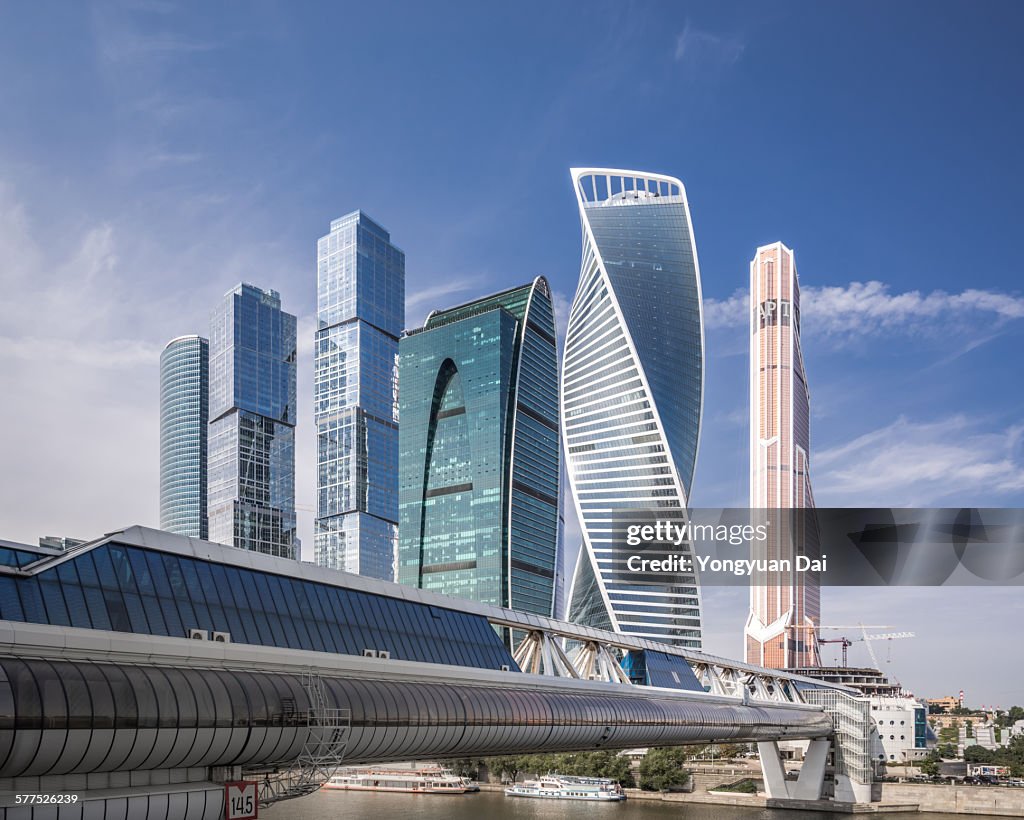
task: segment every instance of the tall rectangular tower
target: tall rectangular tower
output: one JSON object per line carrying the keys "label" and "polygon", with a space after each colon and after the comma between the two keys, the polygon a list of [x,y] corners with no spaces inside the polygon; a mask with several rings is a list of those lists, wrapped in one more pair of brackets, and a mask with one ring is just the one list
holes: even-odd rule
{"label": "tall rectangular tower", "polygon": [[196,335],[177,337],[167,344],[160,358],[160,529],[176,534],[203,539],[208,538],[207,487],[209,348],[208,340]]}
{"label": "tall rectangular tower", "polygon": [[[809,395],[800,340],[800,290],[793,251],[780,243],[759,247],[750,265],[750,507],[756,510],[812,508],[814,504],[809,475]],[[750,589],[750,610],[745,629],[745,651],[747,662],[774,668],[800,668],[820,665],[816,634],[820,612],[820,593],[817,579],[809,573],[784,571],[764,573]],[[790,557],[793,552],[818,552],[815,528],[790,532],[770,527],[770,538],[756,547],[764,558]]]}
{"label": "tall rectangular tower", "polygon": [[450,595],[550,617],[553,611],[557,554],[559,475],[558,378],[554,317],[547,281],[540,276],[532,283],[444,311],[432,312],[422,328],[411,331],[401,339],[400,520],[399,582]]}
{"label": "tall rectangular tower", "polygon": [[208,476],[209,537],[213,541],[282,557],[297,558],[294,431],[296,420],[296,317],[281,310],[280,294],[243,283],[228,292],[211,316]]}
{"label": "tall rectangular tower", "polygon": [[315,561],[321,565],[392,581],[397,542],[398,502],[398,391],[397,374],[398,340],[404,326],[405,254],[390,241],[390,233],[359,210],[331,222],[330,232],[318,240],[318,327],[316,332],[314,413],[318,439],[317,516],[315,524]]}

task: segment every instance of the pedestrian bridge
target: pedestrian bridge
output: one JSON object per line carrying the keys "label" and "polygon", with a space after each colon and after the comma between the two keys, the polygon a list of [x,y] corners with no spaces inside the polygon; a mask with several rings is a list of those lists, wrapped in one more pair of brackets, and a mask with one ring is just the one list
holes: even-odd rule
{"label": "pedestrian bridge", "polygon": [[[18,793],[75,793],[79,805],[61,807],[69,817],[86,816],[83,807],[107,817],[223,817],[223,780],[259,779],[263,803],[312,792],[336,765],[436,758],[728,742],[758,742],[764,758],[778,740],[812,739],[824,773],[827,748],[843,709],[860,714],[855,691],[645,640],[440,596],[409,588],[135,527],[66,552],[50,553],[3,543],[6,565],[0,565],[0,804],[10,817],[31,817],[41,809],[14,805]],[[798,793],[765,769],[780,796],[821,796],[821,778],[808,777]],[[510,634],[518,650],[505,648]]]}

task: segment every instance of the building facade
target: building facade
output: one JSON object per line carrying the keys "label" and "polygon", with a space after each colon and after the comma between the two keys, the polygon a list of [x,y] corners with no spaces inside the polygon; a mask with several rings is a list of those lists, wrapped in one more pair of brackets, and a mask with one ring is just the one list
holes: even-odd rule
{"label": "building facade", "polygon": [[552,615],[557,554],[559,478],[558,381],[554,317],[547,280],[539,277],[530,284],[430,315],[422,328],[410,332],[400,341],[400,391],[399,582],[422,588],[542,615]]}
{"label": "building facade", "polygon": [[[609,169],[572,169],[572,176],[582,224],[583,250],[579,284],[569,316],[562,370],[561,411],[569,482],[583,538],[569,596],[568,620],[694,648],[701,646],[700,592],[694,574],[675,574],[670,580],[638,580],[614,554],[616,517],[643,511],[663,519],[684,516],[689,498],[699,442],[704,377],[703,324],[699,267],[685,190],[679,179],[661,175]],[[692,545],[685,543],[670,552],[690,554]],[[647,551],[645,557],[664,557]]]}
{"label": "building facade", "polygon": [[318,241],[318,327],[316,332],[314,414],[318,436],[317,517],[315,523],[315,559],[317,564],[392,581],[397,548],[398,512],[398,419],[397,374],[398,340],[404,325],[405,254],[391,243],[389,233],[359,210],[332,222],[330,232]]}
{"label": "building facade", "polygon": [[209,344],[207,339],[194,335],[175,338],[167,344],[160,357],[160,528],[171,533],[204,539],[208,538],[207,493],[207,450],[209,411]]}
{"label": "building facade", "polygon": [[242,283],[227,294],[211,316],[210,351],[210,416],[208,450],[209,473],[208,492],[209,540],[280,557],[298,558],[298,543],[296,537],[294,432],[296,421],[296,317],[282,310],[279,293]]}
{"label": "building facade", "polygon": [[[800,290],[793,251],[780,243],[760,247],[750,265],[750,482],[750,507],[755,510],[809,509],[814,507],[809,464],[809,394],[800,340]],[[745,628],[745,655],[748,662],[775,668],[805,668],[820,665],[816,629],[820,622],[820,590],[814,573],[782,571],[763,573],[750,586],[750,610]],[[774,527],[768,540],[756,543],[760,558],[792,557],[794,552],[816,558],[819,550],[814,526]]]}
{"label": "building facade", "polygon": [[877,734],[874,739],[872,755],[875,760],[891,764],[918,761],[927,756],[935,740],[927,724],[927,710],[924,704],[911,696],[901,694],[893,696],[871,696],[871,715]]}

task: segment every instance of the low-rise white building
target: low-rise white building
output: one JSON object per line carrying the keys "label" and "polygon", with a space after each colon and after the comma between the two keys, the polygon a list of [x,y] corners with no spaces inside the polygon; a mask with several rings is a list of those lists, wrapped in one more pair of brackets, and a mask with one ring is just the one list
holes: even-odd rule
{"label": "low-rise white building", "polygon": [[928,754],[930,745],[934,745],[934,738],[930,733],[927,723],[927,708],[923,703],[908,695],[893,696],[871,696],[871,715],[877,736],[872,745],[873,759],[890,765],[921,760]]}

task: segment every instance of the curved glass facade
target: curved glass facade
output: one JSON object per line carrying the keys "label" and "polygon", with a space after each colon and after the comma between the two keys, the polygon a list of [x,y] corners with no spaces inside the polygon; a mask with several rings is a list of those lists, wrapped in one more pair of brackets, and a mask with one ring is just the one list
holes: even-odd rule
{"label": "curved glass facade", "polygon": [[399,582],[451,595],[544,615],[552,615],[558,534],[559,458],[558,444],[557,359],[553,311],[547,281],[539,277],[533,283],[429,316],[423,328],[409,333],[400,343],[400,411]]}
{"label": "curved glass facade", "polygon": [[160,528],[171,533],[204,539],[208,538],[207,501],[207,447],[208,425],[209,345],[207,340],[198,336],[187,336],[170,341],[162,353],[160,359]]}
{"label": "curved glass facade", "polygon": [[612,560],[614,518],[630,511],[652,510],[662,519],[684,516],[695,467],[703,397],[703,330],[699,271],[685,191],[680,180],[658,175],[607,169],[574,169],[572,173],[583,229],[583,250],[579,285],[569,316],[562,372],[561,407],[568,476],[584,540],[570,596],[569,620],[694,648],[701,646],[700,600],[695,578],[682,578],[679,585],[637,583],[632,573]]}

